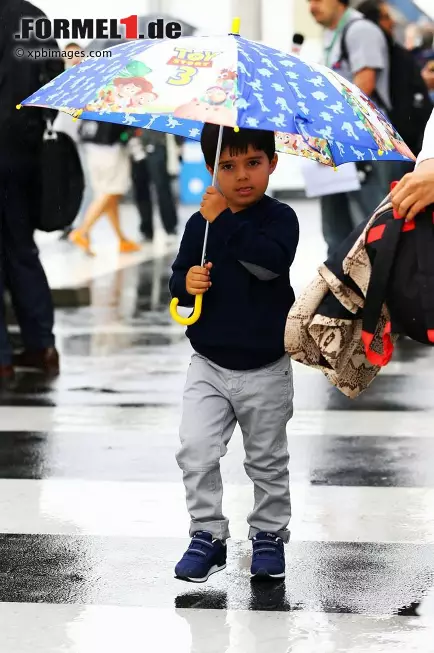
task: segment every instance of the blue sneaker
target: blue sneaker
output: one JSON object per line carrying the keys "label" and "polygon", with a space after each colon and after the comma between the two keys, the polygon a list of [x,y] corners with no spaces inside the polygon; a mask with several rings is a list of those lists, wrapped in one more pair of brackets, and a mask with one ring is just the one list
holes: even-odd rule
{"label": "blue sneaker", "polygon": [[177,578],[191,582],[202,583],[208,580],[209,576],[226,568],[227,546],[221,541],[213,538],[211,533],[204,531],[198,531],[194,535],[187,550],[175,568],[175,574]]}
{"label": "blue sneaker", "polygon": [[251,571],[251,577],[258,579],[281,579],[285,578],[285,562],[284,543],[282,539],[275,534],[266,532],[260,532],[252,539],[253,553]]}

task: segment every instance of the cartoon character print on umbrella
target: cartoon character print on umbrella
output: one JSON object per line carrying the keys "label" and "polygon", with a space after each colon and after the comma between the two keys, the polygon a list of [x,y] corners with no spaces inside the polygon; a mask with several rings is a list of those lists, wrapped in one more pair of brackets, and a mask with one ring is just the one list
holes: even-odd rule
{"label": "cartoon character print on umbrella", "polygon": [[373,138],[379,149],[382,151],[391,149],[392,144],[386,133],[379,129],[380,128],[372,123],[368,118],[369,114],[368,107],[364,105],[362,97],[358,97],[353,93],[351,89],[342,84],[342,95],[348,103],[353,109],[355,114],[360,120],[364,127],[370,134]]}
{"label": "cartoon character print on umbrella", "polygon": [[275,134],[276,150],[284,153],[302,156],[326,165],[334,165],[333,159],[326,140],[319,138],[305,138],[299,134],[287,133],[276,131]]}
{"label": "cartoon character print on umbrella", "polygon": [[236,70],[226,68],[221,70],[218,76],[216,84],[217,87],[221,88],[232,101],[235,102],[237,95],[237,80],[238,76]]}
{"label": "cartoon character print on umbrella", "polygon": [[[413,158],[413,154],[400,136],[396,131],[389,123],[387,119],[382,117],[381,113],[373,101],[362,93],[357,87],[349,87],[341,77],[337,77],[333,71],[328,71],[327,76],[334,86],[339,89],[341,94],[346,101],[352,108],[355,114],[360,120],[362,127],[372,136],[380,152],[396,150],[406,157]],[[357,139],[357,135],[353,132],[350,136]],[[345,132],[345,126],[349,123],[344,123],[343,128]],[[376,122],[373,121],[375,116]]]}
{"label": "cartoon character print on umbrella", "polygon": [[234,70],[224,69],[219,72],[217,79],[216,85],[208,88],[201,100],[202,101],[214,106],[224,106],[232,109],[237,98],[236,87],[237,74]]}
{"label": "cartoon character print on umbrella", "polygon": [[99,112],[104,111],[133,113],[146,113],[149,111],[148,106],[158,98],[152,84],[145,76],[151,72],[150,68],[141,62],[137,61],[133,61],[125,67],[111,83],[100,90],[96,99],[88,104],[85,108],[86,111],[94,111]]}
{"label": "cartoon character print on umbrella", "polygon": [[234,70],[226,69],[222,69],[218,74],[215,85],[208,88],[200,98],[195,98],[191,101],[176,108],[174,112],[175,117],[203,122],[220,123],[220,121],[228,126],[236,126],[237,111],[234,105],[237,97],[237,74]]}

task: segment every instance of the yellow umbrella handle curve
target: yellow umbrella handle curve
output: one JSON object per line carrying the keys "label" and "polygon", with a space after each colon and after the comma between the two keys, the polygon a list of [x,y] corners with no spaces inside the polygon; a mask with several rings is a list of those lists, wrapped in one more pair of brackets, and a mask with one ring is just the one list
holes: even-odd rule
{"label": "yellow umbrella handle curve", "polygon": [[178,314],[177,309],[179,302],[179,298],[173,298],[170,304],[170,313],[173,320],[178,323],[185,326],[189,326],[197,322],[201,314],[202,306],[203,294],[195,296],[194,310],[191,316],[184,318]]}

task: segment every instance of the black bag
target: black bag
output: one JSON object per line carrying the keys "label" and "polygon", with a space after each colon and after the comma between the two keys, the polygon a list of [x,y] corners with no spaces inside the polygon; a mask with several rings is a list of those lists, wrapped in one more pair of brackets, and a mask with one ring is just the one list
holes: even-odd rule
{"label": "black bag", "polygon": [[72,138],[65,133],[54,131],[51,121],[47,118],[47,126],[43,139],[40,160],[40,186],[41,190],[39,212],[36,212],[35,223],[35,228],[47,232],[65,229],[73,223],[79,211],[84,191],[84,176],[76,145]]}
{"label": "black bag", "polygon": [[[363,311],[363,331],[362,335],[368,359],[374,364],[385,366],[390,360],[393,353],[393,347],[390,337],[390,333],[403,335],[425,345],[434,345],[434,206],[417,216],[415,220],[408,222],[398,217],[392,209],[384,211],[368,231],[366,249],[372,265],[372,272]],[[382,306],[385,302],[392,318],[383,334],[383,354],[371,350],[371,345],[379,320]]]}
{"label": "black bag", "polygon": [[[379,108],[389,119],[405,142],[415,155],[419,154],[422,148],[424,133],[426,125],[434,108],[426,85],[422,77],[420,68],[413,54],[397,43],[386,37],[388,45],[390,66],[389,85],[391,108],[389,109],[383,99],[376,93],[371,97]],[[347,34],[353,23],[367,19],[361,18],[350,22],[346,25],[342,33],[340,61],[349,61],[349,55],[347,43]]]}

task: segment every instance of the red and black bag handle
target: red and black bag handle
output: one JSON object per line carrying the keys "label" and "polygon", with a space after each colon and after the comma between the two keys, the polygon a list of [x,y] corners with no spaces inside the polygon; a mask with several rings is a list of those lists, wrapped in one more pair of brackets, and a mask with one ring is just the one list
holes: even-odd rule
{"label": "red and black bag handle", "polygon": [[[406,224],[394,209],[393,214],[394,219],[386,223],[383,234],[379,242],[369,284],[363,312],[362,340],[364,344],[367,359],[375,366],[386,366],[390,361],[394,351],[394,347],[391,337],[391,325],[390,320],[385,326],[382,335],[383,353],[376,352],[371,348],[381,315],[383,305],[385,300],[393,266],[402,232],[406,230]],[[426,247],[426,243],[432,240],[433,221],[431,217],[434,213],[430,209],[429,213],[430,219],[418,219],[416,234],[416,240],[418,264],[419,288],[422,300],[422,305],[427,325],[427,335],[429,340],[434,343],[434,254]]]}
{"label": "red and black bag handle", "polygon": [[387,222],[382,236],[378,245],[369,283],[363,311],[363,321],[361,338],[364,344],[367,360],[375,366],[385,366],[390,362],[394,349],[391,337],[391,322],[387,323],[381,335],[383,348],[382,354],[372,349],[372,345],[378,326],[387,291],[393,265],[401,234],[402,223],[394,212],[394,219]]}

